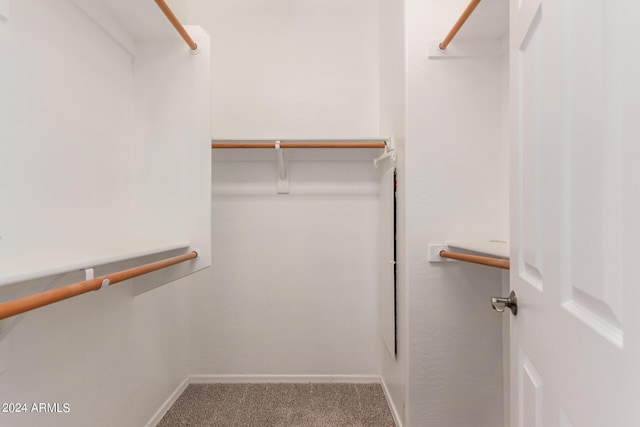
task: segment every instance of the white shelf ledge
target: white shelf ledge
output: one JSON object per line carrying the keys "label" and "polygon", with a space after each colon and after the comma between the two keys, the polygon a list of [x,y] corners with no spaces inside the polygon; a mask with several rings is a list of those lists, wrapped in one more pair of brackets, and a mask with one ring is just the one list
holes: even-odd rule
{"label": "white shelf ledge", "polygon": [[441,50],[439,47],[441,40],[429,40],[427,44],[427,59],[443,59],[485,57],[498,57],[503,56],[506,51],[505,45],[501,39],[490,39],[488,40],[456,40],[445,50]]}
{"label": "white shelf ledge", "polygon": [[127,242],[101,245],[71,250],[55,251],[7,257],[2,260],[2,270],[0,274],[0,286],[27,281],[39,278],[93,267],[140,257],[188,248],[190,243],[184,241],[178,242],[158,241],[154,242]]}
{"label": "white shelf ledge", "polygon": [[454,241],[447,241],[446,245],[451,248],[476,253],[476,254],[509,259],[510,254],[509,253],[510,250],[508,242],[492,240],[482,241],[481,240],[475,241],[456,240]]}
{"label": "white shelf ledge", "polygon": [[[309,149],[291,148],[284,148],[283,151],[286,161],[297,162],[371,162],[382,154],[384,149],[374,148],[366,148],[349,150],[334,148],[313,148]],[[277,161],[277,155],[276,150],[266,149],[226,149],[222,150],[212,150],[212,162],[273,162]]]}

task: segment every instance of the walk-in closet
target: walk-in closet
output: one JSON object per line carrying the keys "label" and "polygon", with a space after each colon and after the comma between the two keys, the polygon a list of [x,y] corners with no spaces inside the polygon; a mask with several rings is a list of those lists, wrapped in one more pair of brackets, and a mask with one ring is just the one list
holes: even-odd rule
{"label": "walk-in closet", "polygon": [[637,194],[639,150],[637,37],[631,34],[640,6],[621,1],[471,0],[0,0],[0,426],[148,426],[595,427],[640,425],[637,358],[640,354],[640,292],[633,284],[640,199]]}

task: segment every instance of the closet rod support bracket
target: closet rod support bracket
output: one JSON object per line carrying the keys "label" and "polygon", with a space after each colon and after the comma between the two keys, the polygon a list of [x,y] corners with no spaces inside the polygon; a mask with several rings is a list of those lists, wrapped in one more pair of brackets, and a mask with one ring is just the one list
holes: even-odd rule
{"label": "closet rod support bracket", "polygon": [[428,262],[453,262],[453,260],[451,259],[444,258],[440,256],[440,252],[444,250],[444,251],[448,250],[448,246],[445,244],[428,244]]}
{"label": "closet rod support bracket", "polygon": [[394,136],[392,134],[385,142],[385,152],[380,156],[373,160],[374,167],[378,167],[378,164],[383,160],[389,157],[394,164],[397,159],[397,155]]}
{"label": "closet rod support bracket", "polygon": [[275,141],[275,148],[277,155],[277,194],[289,194],[289,180],[287,172],[287,165],[284,157],[284,153],[282,149],[280,140]]}
{"label": "closet rod support bracket", "polygon": [[384,153],[373,161],[374,167],[378,167],[379,163],[386,158],[390,158],[392,162],[396,162],[397,157],[395,149],[390,149]]}

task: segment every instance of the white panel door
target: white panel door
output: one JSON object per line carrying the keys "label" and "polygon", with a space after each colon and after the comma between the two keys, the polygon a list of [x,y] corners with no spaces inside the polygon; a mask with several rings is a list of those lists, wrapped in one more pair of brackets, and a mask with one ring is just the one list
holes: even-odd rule
{"label": "white panel door", "polygon": [[512,259],[510,282],[518,297],[519,313],[511,318],[511,427],[625,427],[640,426],[640,395],[638,389],[640,354],[640,281],[634,273],[639,251],[637,246],[640,197],[640,160],[637,147],[640,143],[638,97],[638,58],[637,27],[632,17],[640,17],[637,2],[610,0],[511,0],[510,34],[512,155],[511,192]]}

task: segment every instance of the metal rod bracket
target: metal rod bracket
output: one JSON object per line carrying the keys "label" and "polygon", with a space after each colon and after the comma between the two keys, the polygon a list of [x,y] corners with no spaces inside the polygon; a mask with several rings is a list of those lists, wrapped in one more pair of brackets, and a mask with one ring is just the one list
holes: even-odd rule
{"label": "metal rod bracket", "polygon": [[374,167],[378,167],[378,164],[383,160],[389,157],[394,164],[397,159],[397,157],[394,139],[392,135],[390,138],[386,140],[385,145],[385,152],[380,156],[373,160]]}
{"label": "metal rod bracket", "polygon": [[279,139],[275,143],[275,149],[277,153],[277,194],[289,194],[289,180],[287,172],[287,165],[284,157],[284,153],[281,147],[281,143]]}

